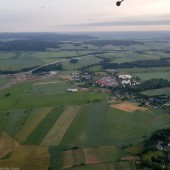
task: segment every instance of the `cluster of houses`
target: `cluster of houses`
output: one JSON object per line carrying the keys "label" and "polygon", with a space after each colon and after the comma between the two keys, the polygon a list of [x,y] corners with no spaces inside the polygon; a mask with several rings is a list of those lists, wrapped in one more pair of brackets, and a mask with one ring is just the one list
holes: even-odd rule
{"label": "cluster of houses", "polygon": [[72,75],[71,75],[73,80],[75,81],[79,81],[77,82],[81,81],[88,80],[92,79],[93,75],[87,72],[86,72],[82,74],[78,73],[72,73]]}
{"label": "cluster of houses", "polygon": [[95,84],[100,85],[102,87],[111,87],[112,86],[113,87],[118,85],[118,84],[115,77],[109,76],[107,77],[103,77],[97,80],[96,80]]}
{"label": "cluster of houses", "polygon": [[101,77],[99,78],[95,81],[95,84],[100,86],[103,87],[109,87],[113,86],[114,87],[118,85],[117,79],[119,79],[120,83],[121,84],[125,86],[126,85],[137,85],[140,83],[135,80],[134,80],[132,76],[127,74],[123,75],[124,74],[116,76],[114,75],[109,76],[98,74],[96,74],[94,75],[88,72],[84,72],[86,73],[72,73],[72,75],[71,75],[73,80],[76,81],[86,81],[90,80],[95,77]]}

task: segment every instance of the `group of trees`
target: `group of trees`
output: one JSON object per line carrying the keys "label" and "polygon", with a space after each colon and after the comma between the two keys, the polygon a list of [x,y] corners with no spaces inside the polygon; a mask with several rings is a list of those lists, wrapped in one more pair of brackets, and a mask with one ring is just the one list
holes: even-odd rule
{"label": "group of trees", "polygon": [[72,58],[71,60],[70,58],[70,63],[77,63],[78,61],[78,59]]}
{"label": "group of trees", "polygon": [[158,142],[159,141],[163,141],[164,145],[167,145],[170,141],[170,128],[166,128],[168,129],[162,129],[158,130],[151,135],[149,139],[148,139],[144,142],[146,150],[147,149],[149,149],[154,147],[155,149],[155,147]]}

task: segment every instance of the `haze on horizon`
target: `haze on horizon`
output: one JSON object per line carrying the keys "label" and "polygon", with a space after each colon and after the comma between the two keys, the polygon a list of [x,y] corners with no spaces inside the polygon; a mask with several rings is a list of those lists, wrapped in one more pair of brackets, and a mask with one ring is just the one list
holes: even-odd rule
{"label": "haze on horizon", "polygon": [[0,32],[81,32],[104,31],[159,31],[163,30],[170,31],[170,0],[125,0],[120,7],[115,6],[116,0],[28,0],[0,0],[1,4],[0,9]]}

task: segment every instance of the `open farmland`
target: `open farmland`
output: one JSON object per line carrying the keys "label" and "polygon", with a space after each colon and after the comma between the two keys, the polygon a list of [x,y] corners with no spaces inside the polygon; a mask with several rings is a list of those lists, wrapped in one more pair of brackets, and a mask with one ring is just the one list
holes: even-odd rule
{"label": "open farmland", "polygon": [[63,107],[55,107],[52,111],[48,113],[44,119],[40,122],[32,132],[27,138],[25,142],[27,144],[40,144],[48,133],[55,123],[62,113],[64,109]]}
{"label": "open farmland", "polygon": [[28,118],[21,129],[18,132],[16,136],[16,138],[17,138],[19,142],[23,143],[28,137],[37,126],[47,115],[50,111],[52,111],[53,108],[40,108],[38,109],[31,109],[31,113],[30,111],[29,116]]}
{"label": "open farmland", "polygon": [[[66,93],[55,94],[51,94],[34,96],[25,96],[21,97],[17,104],[16,103],[15,108],[21,108],[40,107],[47,106],[64,105],[68,105],[85,104],[89,102],[87,101],[93,102],[97,99],[101,100],[102,101],[106,101],[106,95],[99,92],[82,92],[70,93],[66,92]],[[46,100],[41,100],[44,99]]]}
{"label": "open farmland", "polygon": [[151,96],[162,95],[162,94],[170,96],[170,88],[169,87],[167,88],[162,88],[150,90],[144,91],[141,93],[148,96]]}
{"label": "open farmland", "polygon": [[[163,115],[161,112],[153,110],[142,111],[138,111],[128,112],[113,108],[106,104],[91,104],[89,105],[84,105],[81,109],[79,113],[72,123],[61,142],[61,145],[85,146],[90,145],[113,145],[120,146],[132,144],[135,144],[143,140],[143,136],[148,136],[157,129],[166,127],[170,127],[169,119],[170,121],[170,115],[165,113]],[[144,125],[147,128],[143,128]]]}
{"label": "open farmland", "polygon": [[83,164],[83,163],[88,165],[89,164],[93,164],[107,162],[111,162],[119,160],[122,157],[128,155],[126,152],[124,152],[120,149],[113,146],[102,146],[100,147],[92,147],[80,149],[76,149],[62,152],[63,156],[63,168],[66,168],[71,167],[74,165],[78,165]]}
{"label": "open farmland", "polygon": [[18,142],[6,133],[4,132],[0,137],[0,159],[9,154],[15,149],[19,146]]}
{"label": "open farmland", "polygon": [[[48,84],[43,84],[35,85],[35,82],[26,82],[28,83],[23,83],[15,85],[12,87],[1,92],[0,93],[0,98],[2,105],[0,105],[0,110],[5,111],[11,109],[25,109],[41,107],[50,107],[58,105],[70,105],[85,104],[89,102],[95,102],[95,100],[106,101],[106,94],[104,94],[100,92],[84,92],[68,93],[65,88],[70,87],[75,87],[75,85],[73,84],[68,83],[56,84],[50,84],[48,85],[52,88],[50,90],[47,85]],[[4,96],[9,93],[9,96]],[[38,87],[39,85],[40,89]],[[44,99],[46,100],[41,100]]]}
{"label": "open farmland", "polygon": [[101,59],[97,58],[94,56],[88,55],[90,56],[86,56],[79,58],[78,57],[78,62],[74,64],[69,61],[63,63],[63,68],[66,70],[72,70],[79,69],[85,66],[89,66],[88,65],[100,63],[100,61],[102,61]]}
{"label": "open farmland", "polygon": [[139,77],[141,81],[149,80],[153,78],[157,79],[161,78],[166,79],[169,81],[170,81],[170,75],[169,77],[170,72],[161,72],[157,71],[159,72],[153,72],[149,73],[147,72],[141,73],[137,73],[131,74],[135,77]]}
{"label": "open farmland", "polygon": [[66,89],[72,88],[76,88],[76,84],[68,82],[66,82],[59,80],[58,81],[54,80],[52,81],[47,81],[36,83],[34,83],[31,89],[27,91],[27,94],[30,95],[36,95],[49,94],[64,93],[68,90]]}
{"label": "open farmland", "polygon": [[18,168],[21,170],[47,170],[49,166],[49,158],[48,149],[47,147],[35,146],[19,146],[18,148],[13,151],[10,155],[8,159],[6,159],[0,160],[0,163],[1,167],[9,167]]}
{"label": "open farmland", "polygon": [[62,140],[63,137],[70,125],[76,116],[80,109],[80,106],[68,106],[64,111],[50,130],[42,142],[41,145],[51,146],[54,145],[59,145],[61,140]]}
{"label": "open farmland", "polygon": [[148,109],[144,107],[140,107],[135,104],[129,103],[126,102],[126,103],[117,104],[111,105],[114,109],[115,108],[128,112],[132,112],[137,110],[141,111],[145,111]]}
{"label": "open farmland", "polygon": [[[142,85],[142,81],[154,78],[163,78],[169,80],[170,68],[168,64],[169,60],[169,42],[162,40],[158,42],[147,40],[100,40],[80,41],[60,41],[53,36],[50,40],[45,40],[41,43],[33,40],[29,41],[21,41],[14,42],[10,40],[6,45],[11,45],[9,51],[6,51],[5,45],[0,45],[0,76],[0,167],[17,167],[21,170],[59,170],[63,169],[67,170],[136,170],[135,156],[145,151],[144,141],[148,139],[156,130],[170,127],[169,98],[165,96],[167,106],[160,103],[158,107],[155,103],[148,106],[149,101],[149,97],[140,95],[137,89],[126,86],[121,86],[121,81],[118,77],[119,74],[131,74],[134,78],[134,82],[137,80],[141,84],[137,88]],[[105,76],[114,76],[117,82],[120,83],[117,87],[102,87],[96,84],[95,81]],[[149,96],[160,95],[170,95],[170,89],[165,80],[165,86],[160,86],[167,88],[153,89],[150,85],[147,91],[141,93]],[[139,160],[145,158],[150,160],[154,155],[159,156],[163,156],[157,152],[153,151],[144,154],[143,158],[139,156]],[[35,66],[41,66],[40,72],[34,73],[30,71]],[[61,60],[61,69],[54,67],[54,63]],[[139,108],[139,104],[146,105]],[[13,46],[17,43],[18,47]],[[135,76],[141,80],[135,79]],[[72,89],[70,93],[68,89]]]}

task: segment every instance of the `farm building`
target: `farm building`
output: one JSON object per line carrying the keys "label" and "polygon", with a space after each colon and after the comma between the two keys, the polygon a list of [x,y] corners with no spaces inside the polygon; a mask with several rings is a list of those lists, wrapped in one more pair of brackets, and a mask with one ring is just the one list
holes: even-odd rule
{"label": "farm building", "polygon": [[131,79],[133,77],[130,75],[119,75],[119,79],[123,79],[123,80],[127,79]]}
{"label": "farm building", "polygon": [[79,90],[77,89],[67,89],[67,92],[77,92]]}
{"label": "farm building", "polygon": [[53,76],[57,75],[58,72],[56,71],[50,71],[50,75]]}

